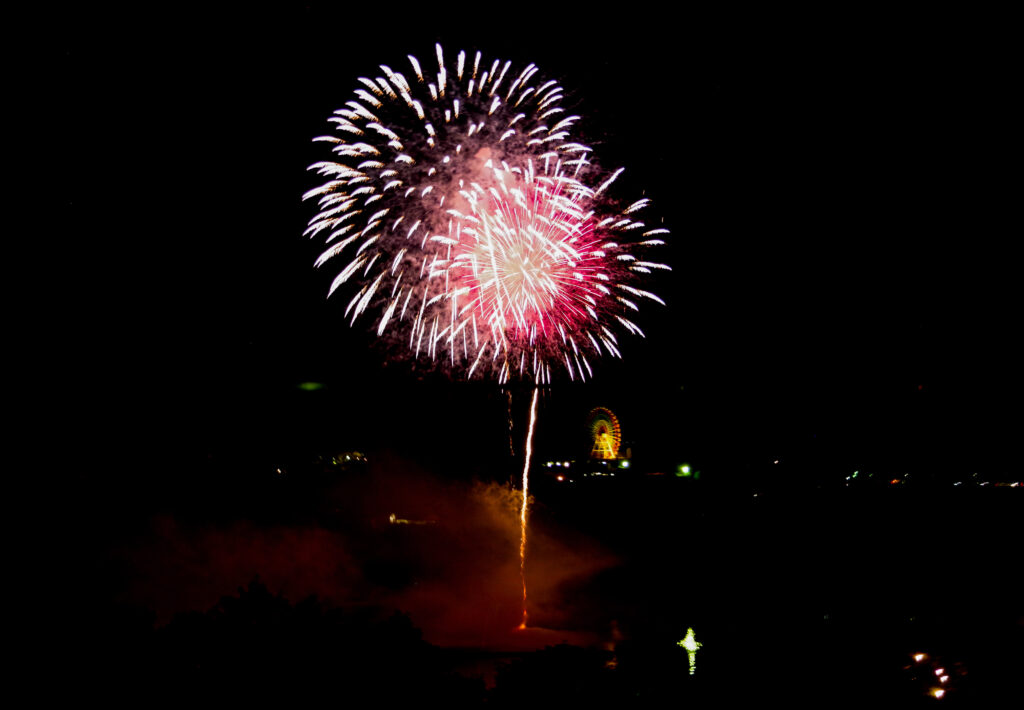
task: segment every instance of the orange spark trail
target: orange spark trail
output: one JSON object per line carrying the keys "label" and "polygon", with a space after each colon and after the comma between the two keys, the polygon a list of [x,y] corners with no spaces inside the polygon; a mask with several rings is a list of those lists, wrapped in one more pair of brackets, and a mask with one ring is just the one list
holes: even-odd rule
{"label": "orange spark trail", "polygon": [[536,417],[536,407],[539,389],[535,387],[533,392],[530,421],[527,435],[523,476],[521,518],[521,543],[520,547],[521,569],[521,575],[523,590],[523,607],[522,622],[518,628],[522,630],[526,628],[527,622],[527,611],[526,607],[527,593],[525,574],[526,539],[527,533],[527,511],[528,505],[529,469],[532,452],[532,439]]}

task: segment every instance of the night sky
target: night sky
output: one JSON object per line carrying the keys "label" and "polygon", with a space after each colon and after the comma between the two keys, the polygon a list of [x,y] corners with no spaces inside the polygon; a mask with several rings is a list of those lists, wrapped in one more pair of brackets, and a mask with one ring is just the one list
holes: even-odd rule
{"label": "night sky", "polygon": [[[588,493],[590,503],[615,507],[605,529],[569,496],[538,506],[534,565],[539,628],[604,629],[621,618],[632,630],[657,628],[681,588],[721,617],[718,638],[743,638],[754,647],[776,610],[818,622],[830,604],[859,610],[862,596],[925,599],[932,557],[909,567],[895,550],[880,567],[872,555],[919,524],[952,540],[950,556],[967,562],[959,583],[920,603],[940,615],[966,595],[981,610],[995,594],[993,639],[1020,619],[1006,558],[1014,509],[1005,501],[988,528],[985,506],[973,508],[960,538],[948,532],[964,523],[955,502],[935,512],[923,504],[906,520],[897,504],[872,510],[885,519],[865,542],[854,529],[865,519],[857,501],[841,511],[798,505],[819,488],[837,485],[855,469],[948,487],[954,480],[1020,481],[1019,262],[1013,244],[1011,99],[1019,82],[998,22],[974,16],[722,13],[714,15],[637,9],[623,17],[534,7],[363,9],[318,4],[269,11],[182,13],[174,5],[134,14],[66,14],[53,23],[58,72],[51,90],[59,108],[46,128],[61,156],[43,191],[53,197],[59,223],[50,249],[55,320],[39,324],[52,355],[37,414],[54,440],[38,446],[39,459],[57,470],[64,503],[51,515],[58,520],[59,556],[54,562],[84,643],[122,616],[94,613],[122,602],[148,607],[162,623],[173,611],[204,609],[258,572],[297,601],[302,593],[355,602],[368,599],[409,611],[430,640],[472,643],[457,635],[497,619],[452,602],[483,594],[480,582],[515,613],[519,561],[507,554],[519,542],[506,510],[520,462],[530,388],[499,388],[493,381],[461,382],[387,349],[364,325],[343,320],[347,297],[327,300],[332,270],[314,271],[322,243],[301,235],[315,209],[300,196],[320,183],[305,167],[327,156],[311,138],[329,132],[326,120],[380,64],[404,65],[408,53],[427,62],[440,41],[449,57],[463,49],[520,67],[532,62],[568,89],[563,102],[584,118],[576,125],[606,167],[627,169],[614,187],[624,201],[648,197],[671,234],[659,257],[674,269],[645,286],[667,301],[645,304],[637,319],[648,338],[620,337],[623,359],[600,361],[587,384],[559,379],[541,396],[536,441],[539,459],[577,457],[587,412],[600,405],[617,414],[639,472],[669,472],[686,460],[703,472],[718,497],[694,563],[718,574],[718,550],[729,560],[718,587],[692,592],[684,563],[661,573],[661,549],[646,550],[645,535],[666,535],[684,518],[674,506],[685,497]],[[276,470],[300,471],[315,455],[367,451],[378,467],[312,495],[301,482],[285,495],[274,489]],[[438,522],[436,537],[453,546],[450,555],[411,536],[380,550],[376,516],[394,510]],[[793,499],[743,527],[751,491],[782,490]],[[424,585],[380,576],[381,561],[400,556]],[[797,581],[749,597],[747,575]],[[745,607],[762,628],[748,633],[721,620]]]}
{"label": "night sky", "polygon": [[324,155],[309,140],[326,130],[326,116],[349,98],[356,77],[411,54],[430,56],[435,41],[523,64],[533,61],[569,88],[568,102],[584,116],[580,129],[607,163],[627,167],[618,189],[628,197],[648,196],[673,237],[662,255],[675,271],[651,284],[669,305],[646,308],[640,321],[649,338],[627,340],[622,362],[603,362],[592,384],[556,384],[551,401],[618,407],[638,449],[669,456],[679,444],[754,458],[799,450],[810,442],[842,464],[1009,472],[1015,427],[1009,414],[1018,398],[1014,261],[1008,250],[1006,142],[1009,131],[1006,48],[981,25],[948,17],[672,16],[641,12],[629,18],[583,17],[572,31],[526,16],[498,21],[486,13],[455,19],[438,10],[413,14],[350,12],[316,7],[234,17],[150,12],[115,32],[112,17],[70,17],[64,28],[62,91],[68,102],[69,149],[76,157],[75,190],[62,189],[66,252],[78,260],[70,276],[67,379],[70,419],[88,419],[96,398],[117,403],[114,421],[84,437],[86,444],[204,456],[211,448],[249,447],[280,428],[274,414],[300,381],[323,381],[334,394],[330,415],[376,431],[425,418],[452,423],[440,440],[453,447],[483,421],[466,410],[474,399],[437,396],[467,388],[388,356],[368,332],[342,324],[343,298],[326,303],[326,277],[311,268],[319,247],[300,236],[313,210],[299,196],[317,182],[304,168]]}

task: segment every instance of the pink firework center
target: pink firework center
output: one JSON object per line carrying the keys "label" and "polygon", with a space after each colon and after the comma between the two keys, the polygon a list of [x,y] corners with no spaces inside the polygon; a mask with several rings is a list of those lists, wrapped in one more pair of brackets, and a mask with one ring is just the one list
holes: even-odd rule
{"label": "pink firework center", "polygon": [[[562,184],[547,180],[509,191],[508,195],[487,196],[485,207],[464,218],[464,226],[448,272],[455,293],[464,293],[468,303],[463,313],[471,313],[473,322],[486,326],[489,342],[497,344],[495,350],[507,349],[518,350],[522,361],[529,350],[537,357],[555,355],[544,351],[544,344],[555,343],[573,348],[579,329],[588,321],[598,321],[600,312],[607,311],[611,291],[600,282],[612,280],[590,215],[582,213],[572,199],[562,194]],[[605,338],[605,349],[618,354],[613,335]],[[561,352],[572,370],[577,353]]]}
{"label": "pink firework center", "polygon": [[563,364],[572,378],[592,375],[591,360],[604,355],[620,357],[618,334],[643,334],[631,318],[640,299],[662,300],[636,285],[655,269],[669,269],[644,257],[645,249],[662,244],[666,229],[649,227],[633,215],[650,203],[644,198],[621,209],[605,192],[623,170],[603,175],[592,159],[592,150],[569,136],[579,116],[567,116],[560,104],[562,89],[555,80],[540,80],[534,64],[515,74],[508,63],[482,64],[480,52],[471,64],[461,51],[454,67],[446,66],[441,46],[437,46],[437,73],[429,73],[410,55],[410,77],[381,64],[382,77],[358,79],[363,86],[331,119],[337,134],[314,139],[332,144],[333,159],[310,166],[327,181],[303,197],[317,200],[319,209],[306,233],[325,238],[327,248],[316,261],[317,268],[346,258],[328,291],[349,290],[345,317],[353,323],[364,313],[375,319],[377,336],[407,342],[408,353],[470,376],[487,372],[504,382],[514,376],[550,383],[553,365]]}

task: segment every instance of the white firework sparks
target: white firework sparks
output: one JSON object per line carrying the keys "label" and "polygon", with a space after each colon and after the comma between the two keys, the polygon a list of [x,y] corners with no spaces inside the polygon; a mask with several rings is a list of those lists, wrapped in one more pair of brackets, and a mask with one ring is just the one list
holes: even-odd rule
{"label": "white firework sparks", "polygon": [[462,51],[450,69],[438,44],[436,74],[409,55],[410,75],[380,65],[381,76],[360,78],[354,97],[330,118],[336,133],[313,139],[331,144],[332,159],[309,166],[326,180],[303,196],[319,206],[305,234],[322,239],[326,246],[315,265],[342,263],[328,291],[351,290],[345,318],[374,317],[377,336],[402,339],[412,355],[443,363],[469,377],[489,372],[503,382],[514,376],[550,383],[553,366],[585,380],[593,373],[587,357],[620,356],[615,331],[644,335],[631,318],[642,298],[664,303],[652,293],[633,285],[638,275],[669,267],[644,257],[649,248],[663,244],[664,228],[650,228],[635,216],[650,204],[645,198],[618,210],[605,194],[622,170],[603,175],[593,163],[592,150],[569,135],[580,116],[566,114],[560,103],[564,93],[557,81],[541,79],[535,64],[514,72],[509,61],[485,64],[479,51],[471,61]]}

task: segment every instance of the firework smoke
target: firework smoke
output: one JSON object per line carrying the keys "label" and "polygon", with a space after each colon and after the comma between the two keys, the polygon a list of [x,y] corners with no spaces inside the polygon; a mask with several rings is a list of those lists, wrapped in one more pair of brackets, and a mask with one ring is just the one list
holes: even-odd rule
{"label": "firework smoke", "polygon": [[[521,538],[520,496],[506,484],[457,482],[420,468],[417,463],[384,452],[372,458],[371,477],[338,477],[324,493],[325,509],[342,508],[344,524],[326,527],[313,523],[255,523],[240,519],[211,522],[162,514],[153,518],[145,529],[110,553],[118,566],[131,572],[118,581],[117,600],[154,610],[158,624],[167,624],[177,612],[208,610],[224,595],[248,584],[256,576],[273,591],[297,603],[311,594],[335,607],[380,605],[409,613],[430,642],[444,646],[531,649],[566,638],[567,631],[550,638],[538,625],[563,629],[577,624],[578,608],[570,592],[619,562],[605,548],[573,530],[539,528],[531,534],[531,626],[528,634],[514,632],[521,619],[520,561],[508,553]],[[437,521],[429,526],[389,524],[389,512],[400,518]],[[581,624],[588,631],[598,631],[601,621]]]}

